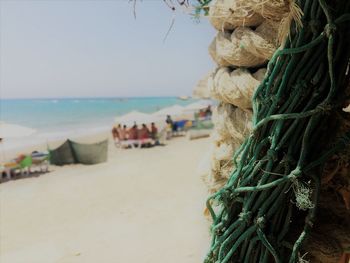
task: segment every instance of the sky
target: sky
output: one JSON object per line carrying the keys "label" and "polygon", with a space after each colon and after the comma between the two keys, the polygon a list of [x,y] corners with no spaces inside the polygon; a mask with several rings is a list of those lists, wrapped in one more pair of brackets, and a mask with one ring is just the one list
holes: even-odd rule
{"label": "sky", "polygon": [[208,47],[214,36],[214,30],[205,18],[201,18],[199,22],[189,15],[178,11],[175,15],[175,23],[167,38],[163,41],[170,26],[174,13],[160,0],[149,0],[137,1],[136,10],[136,21],[133,14],[133,4],[126,0],[94,0],[0,0],[0,98],[90,97],[170,96],[190,95],[198,80],[215,67],[208,53]]}

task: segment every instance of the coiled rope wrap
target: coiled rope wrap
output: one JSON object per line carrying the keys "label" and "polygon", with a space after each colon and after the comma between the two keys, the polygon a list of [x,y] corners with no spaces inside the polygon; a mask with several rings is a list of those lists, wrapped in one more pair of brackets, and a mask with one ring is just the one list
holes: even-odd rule
{"label": "coiled rope wrap", "polygon": [[[333,113],[341,109],[342,95],[346,86],[345,82],[349,61],[350,1],[344,0],[331,1],[321,0],[300,0],[298,4],[304,14],[302,18],[303,27],[298,31],[294,23],[284,47],[275,53],[268,66],[268,72],[253,97],[253,122],[254,128],[251,134],[234,155],[233,160],[236,167],[226,185],[207,200],[207,207],[213,219],[211,248],[204,262],[210,263],[241,262],[297,262],[300,258],[300,250],[312,227],[315,218],[320,188],[320,170],[327,159],[350,143],[350,134],[345,134],[334,146],[335,132],[326,130]],[[294,217],[305,217],[303,228],[292,226]]]}

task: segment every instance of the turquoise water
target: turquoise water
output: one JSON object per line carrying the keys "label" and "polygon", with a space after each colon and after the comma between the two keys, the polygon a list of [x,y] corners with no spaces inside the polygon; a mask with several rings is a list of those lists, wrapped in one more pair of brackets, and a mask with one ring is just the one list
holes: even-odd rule
{"label": "turquoise water", "polygon": [[67,132],[69,133],[110,128],[114,121],[115,117],[122,115],[133,110],[137,110],[148,113],[154,112],[162,108],[176,104],[182,105],[186,105],[196,101],[192,99],[186,101],[180,100],[174,97],[157,97],[155,98],[128,98],[124,99],[112,98],[85,98],[63,99],[16,99],[0,100],[0,119],[6,122],[13,123],[33,128],[37,130],[39,134],[51,135]]}

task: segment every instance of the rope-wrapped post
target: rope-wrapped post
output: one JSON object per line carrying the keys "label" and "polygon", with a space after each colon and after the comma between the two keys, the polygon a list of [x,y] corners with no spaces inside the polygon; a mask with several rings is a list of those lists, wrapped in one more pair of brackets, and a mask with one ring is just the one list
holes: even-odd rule
{"label": "rope-wrapped post", "polygon": [[347,87],[350,51],[350,1],[344,0],[331,1],[325,0],[301,0],[296,2],[303,12],[301,19],[302,27],[293,22],[283,48],[275,52],[268,65],[268,69],[264,79],[256,90],[253,99],[253,127],[252,132],[233,157],[235,168],[225,186],[207,199],[207,207],[213,219],[211,248],[204,262],[211,263],[244,262],[284,262],[295,263],[308,258],[303,247],[309,237],[316,220],[320,197],[322,171],[326,162],[332,155],[342,152],[350,143],[350,133],[342,133],[335,117],[341,110],[346,99],[344,95]]}

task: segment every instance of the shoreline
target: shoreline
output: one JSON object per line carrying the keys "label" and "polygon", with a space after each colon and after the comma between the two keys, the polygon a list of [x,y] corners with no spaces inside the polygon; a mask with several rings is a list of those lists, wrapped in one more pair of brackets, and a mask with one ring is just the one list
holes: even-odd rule
{"label": "shoreline", "polygon": [[[57,144],[56,142],[63,141],[69,138],[79,140],[86,137],[95,136],[104,133],[108,137],[115,122],[115,118],[119,117],[133,110],[137,110],[146,113],[150,111],[153,112],[159,108],[154,105],[159,104],[160,108],[168,107],[178,103],[183,105],[183,101],[178,100],[174,97],[142,97],[138,98],[127,98],[131,101],[122,101],[116,104],[113,101],[119,98],[61,98],[62,101],[58,98],[40,99],[42,98],[28,99],[23,99],[23,104],[11,104],[3,106],[6,110],[2,116],[6,122],[35,129],[37,132],[31,136],[13,139],[4,139],[0,146],[0,161],[9,155],[23,151],[28,148],[42,151],[46,149],[46,144]],[[24,121],[16,118],[12,119],[11,115],[15,116],[15,110],[18,111],[18,106],[22,111],[27,109],[28,105],[26,105],[35,99],[34,109],[33,113],[36,118]],[[14,103],[22,100],[20,99],[13,99]],[[191,99],[186,104],[198,100]],[[107,104],[94,103],[97,101],[107,103]],[[152,99],[159,99],[160,101],[153,102]],[[142,105],[141,101],[148,102]],[[107,112],[103,111],[107,106]],[[161,101],[163,99],[172,101]],[[95,108],[97,112],[93,113]],[[8,99],[2,101],[10,101]],[[40,122],[36,121],[38,118]],[[29,116],[31,111],[29,110]]]}

